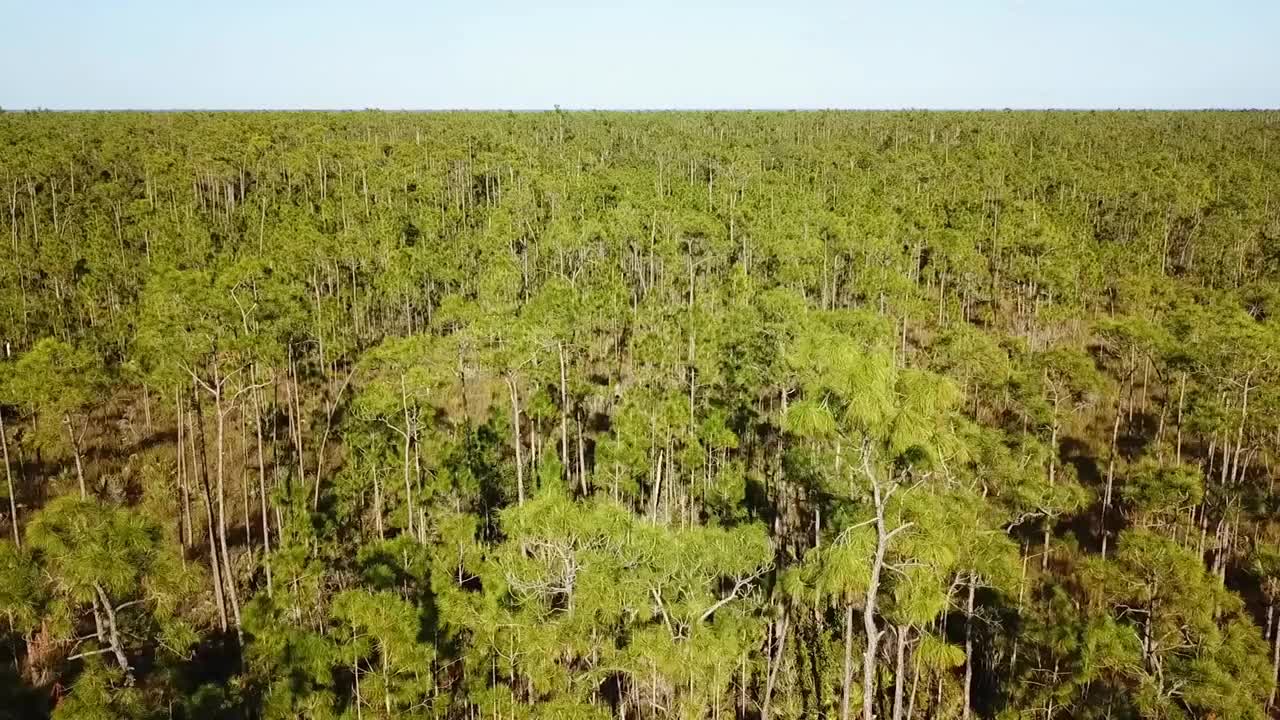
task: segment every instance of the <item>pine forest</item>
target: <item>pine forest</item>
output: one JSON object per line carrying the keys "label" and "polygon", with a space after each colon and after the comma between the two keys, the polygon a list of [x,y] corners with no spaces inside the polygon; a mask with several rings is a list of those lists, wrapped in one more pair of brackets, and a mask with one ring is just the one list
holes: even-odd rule
{"label": "pine forest", "polygon": [[590,112],[544,112],[11,112],[0,114],[0,425],[5,469],[0,519],[0,718],[108,719],[785,720],[1280,718],[1280,112]]}

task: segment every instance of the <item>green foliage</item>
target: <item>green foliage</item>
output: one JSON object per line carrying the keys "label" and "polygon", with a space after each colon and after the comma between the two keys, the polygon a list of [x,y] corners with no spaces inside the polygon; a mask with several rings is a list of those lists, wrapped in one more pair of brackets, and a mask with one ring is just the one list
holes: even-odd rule
{"label": "green foliage", "polygon": [[[1280,466],[1280,222],[1271,182],[1280,169],[1267,113],[556,113],[6,114],[0,124],[0,308],[5,344],[0,395],[6,455],[0,578],[3,699],[25,717],[501,718],[834,717],[865,680],[878,717],[1262,718],[1272,703],[1280,576],[1275,468]],[[70,475],[88,476],[77,499],[58,492]]]}
{"label": "green foliage", "polygon": [[0,586],[0,613],[7,618],[10,630],[26,635],[33,631],[39,623],[47,598],[47,591],[39,574],[40,569],[32,557],[13,543],[6,541],[0,543],[0,576],[5,580]]}
{"label": "green foliage", "polygon": [[59,420],[65,415],[77,414],[100,400],[107,380],[100,359],[91,352],[51,338],[45,338],[20,357],[12,371],[5,394],[11,402],[30,405],[39,413]]}
{"label": "green foliage", "polygon": [[52,715],[53,720],[124,720],[136,718],[140,720],[147,717],[149,713],[142,694],[136,689],[125,686],[119,672],[108,668],[99,662],[92,662],[76,681],[66,698],[58,704]]}

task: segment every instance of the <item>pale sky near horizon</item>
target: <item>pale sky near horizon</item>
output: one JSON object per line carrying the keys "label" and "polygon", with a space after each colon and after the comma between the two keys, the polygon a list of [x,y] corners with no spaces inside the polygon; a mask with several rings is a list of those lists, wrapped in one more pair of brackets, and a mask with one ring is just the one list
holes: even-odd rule
{"label": "pale sky near horizon", "polygon": [[357,0],[228,0],[197,3],[184,0],[0,0],[5,30],[0,49],[0,107],[12,109],[366,108],[403,109],[678,108],[1088,108],[1279,107],[1280,103],[1280,0],[863,0],[576,2]]}

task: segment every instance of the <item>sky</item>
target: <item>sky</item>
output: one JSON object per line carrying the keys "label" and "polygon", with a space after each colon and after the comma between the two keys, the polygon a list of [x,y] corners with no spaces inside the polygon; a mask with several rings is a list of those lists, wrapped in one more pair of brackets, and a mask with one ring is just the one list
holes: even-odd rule
{"label": "sky", "polygon": [[0,107],[67,109],[382,109],[711,108],[1123,108],[1280,107],[1280,0],[842,0],[584,2],[389,0],[78,0],[0,0],[5,39],[0,44]]}

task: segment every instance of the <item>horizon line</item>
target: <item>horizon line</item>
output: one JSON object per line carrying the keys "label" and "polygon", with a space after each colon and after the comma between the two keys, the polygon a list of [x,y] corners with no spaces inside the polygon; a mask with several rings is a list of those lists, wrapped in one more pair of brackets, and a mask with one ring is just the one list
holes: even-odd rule
{"label": "horizon line", "polygon": [[83,107],[34,107],[8,108],[0,104],[0,114],[69,113],[172,113],[196,112],[217,113],[343,113],[374,112],[428,114],[433,113],[534,113],[551,112],[662,113],[699,112],[735,113],[763,112],[776,113],[859,112],[1097,112],[1270,112],[1280,110],[1280,106],[1197,106],[1175,107],[1143,106],[964,106],[953,107],[931,106],[803,107],[718,107],[713,106],[655,107],[594,107],[584,106],[564,107],[557,105],[549,107],[484,107],[398,108],[373,106],[361,107],[112,107],[103,108]]}

